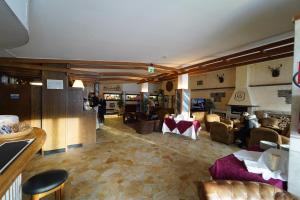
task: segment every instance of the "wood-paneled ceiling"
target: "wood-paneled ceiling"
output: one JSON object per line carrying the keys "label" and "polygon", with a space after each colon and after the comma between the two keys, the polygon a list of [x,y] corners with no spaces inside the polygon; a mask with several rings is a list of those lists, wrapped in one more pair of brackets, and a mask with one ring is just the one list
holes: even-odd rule
{"label": "wood-paneled ceiling", "polygon": [[[293,56],[294,46],[294,38],[288,38],[286,39],[268,44],[225,56],[181,68],[174,68],[155,64],[147,63],[122,62],[106,61],[65,60],[53,59],[36,59],[14,58],[0,58],[0,65],[1,71],[13,71],[14,68],[17,71],[28,70],[39,71],[43,70],[64,72],[68,74],[71,79],[80,79],[86,81],[97,82],[110,81],[133,82],[141,83],[144,82],[158,82],[176,78],[178,75],[187,73],[192,74],[202,73],[245,65],[260,62]],[[149,65],[155,67],[155,73],[149,73],[148,69]]]}

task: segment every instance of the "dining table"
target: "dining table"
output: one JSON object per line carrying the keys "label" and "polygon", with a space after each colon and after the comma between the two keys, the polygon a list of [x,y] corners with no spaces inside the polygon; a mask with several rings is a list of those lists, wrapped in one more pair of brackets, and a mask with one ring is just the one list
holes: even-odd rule
{"label": "dining table", "polygon": [[192,118],[186,119],[179,119],[167,117],[164,120],[162,128],[162,132],[163,134],[168,133],[172,133],[181,135],[192,138],[194,140],[198,139],[197,138],[197,132],[201,129],[201,125],[199,121]]}
{"label": "dining table", "polygon": [[[265,180],[262,175],[263,174],[259,174],[248,172],[247,168],[244,162],[238,159],[233,155],[235,154],[231,154],[224,157],[217,159],[213,165],[209,168],[209,170],[211,177],[215,180],[229,180],[250,181],[257,182],[266,183],[285,190],[287,189],[287,181],[283,181],[278,179],[274,179],[272,178],[268,180]],[[252,147],[247,150],[252,151],[262,151],[259,147],[255,146]]]}

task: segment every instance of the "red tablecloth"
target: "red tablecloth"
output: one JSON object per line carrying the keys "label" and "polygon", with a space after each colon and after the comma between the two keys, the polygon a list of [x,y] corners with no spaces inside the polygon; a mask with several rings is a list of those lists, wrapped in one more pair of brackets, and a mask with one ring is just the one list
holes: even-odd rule
{"label": "red tablecloth", "polygon": [[165,118],[162,128],[162,132],[165,133],[169,132],[178,134],[183,135],[189,137],[193,138],[191,139],[196,139],[197,137],[197,132],[201,126],[200,122],[196,120],[179,120],[171,118]]}
{"label": "red tablecloth", "polygon": [[261,174],[257,174],[248,172],[246,167],[244,163],[236,158],[233,154],[232,154],[225,157],[218,159],[214,164],[214,165],[209,168],[209,171],[214,180],[233,180],[248,181],[252,181],[266,183],[277,187],[281,189],[287,189],[287,182],[282,181],[277,179],[264,180]]}
{"label": "red tablecloth", "polygon": [[181,120],[176,122],[174,119],[169,118],[165,118],[164,122],[172,132],[176,127],[181,134],[185,132],[186,130],[192,126],[194,127],[195,132],[197,132],[200,127],[200,122],[196,120],[191,121]]}

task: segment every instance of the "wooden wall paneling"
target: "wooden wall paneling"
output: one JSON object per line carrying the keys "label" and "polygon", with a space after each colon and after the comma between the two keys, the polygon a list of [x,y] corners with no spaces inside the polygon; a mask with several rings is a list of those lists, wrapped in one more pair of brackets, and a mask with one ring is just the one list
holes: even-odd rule
{"label": "wooden wall paneling", "polygon": [[[66,73],[61,72],[42,71],[42,79],[43,83],[42,90],[42,128],[47,132],[47,138],[43,150],[46,151],[66,148],[66,129],[67,121],[66,117],[67,111],[67,92],[68,94],[67,84],[68,82]],[[64,85],[63,89],[47,89],[47,79],[63,80],[63,85]]]}
{"label": "wooden wall paneling", "polygon": [[83,129],[81,133],[82,136],[81,137],[83,142],[81,143],[86,144],[95,144],[96,142],[96,111],[92,110],[90,111],[84,111],[83,114],[83,119],[84,119],[81,124],[82,124]]}
{"label": "wooden wall paneling", "polygon": [[[0,84],[0,114],[3,115],[15,115],[19,116],[19,120],[31,124],[31,97],[30,93],[31,93],[29,85],[4,85]],[[19,95],[19,98],[13,99],[10,95],[15,95]]]}
{"label": "wooden wall paneling", "polygon": [[42,87],[40,86],[31,86],[31,126],[34,127],[42,128]]}
{"label": "wooden wall paneling", "polygon": [[68,98],[67,117],[68,115],[67,122],[67,145],[80,144],[82,144],[81,131],[82,128],[80,123],[83,111],[83,90],[79,88],[68,88]]}
{"label": "wooden wall paneling", "polygon": [[83,108],[83,90],[79,88],[69,88],[68,91],[68,98],[67,117],[68,115],[67,122],[67,145],[82,144],[88,144],[95,143],[96,141],[96,113],[94,110],[90,111],[84,111]]}

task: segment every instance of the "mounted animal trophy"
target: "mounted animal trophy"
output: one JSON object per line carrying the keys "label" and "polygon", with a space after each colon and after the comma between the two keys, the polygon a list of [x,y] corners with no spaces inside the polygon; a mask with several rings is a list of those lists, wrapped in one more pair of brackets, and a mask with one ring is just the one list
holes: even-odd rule
{"label": "mounted animal trophy", "polygon": [[219,80],[220,83],[223,83],[224,81],[224,73],[221,75],[217,74],[217,76]]}
{"label": "mounted animal trophy", "polygon": [[271,70],[272,76],[273,77],[279,77],[280,75],[280,69],[282,68],[282,64],[281,64],[277,67],[273,67],[275,68],[269,66],[267,67]]}

